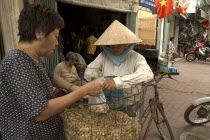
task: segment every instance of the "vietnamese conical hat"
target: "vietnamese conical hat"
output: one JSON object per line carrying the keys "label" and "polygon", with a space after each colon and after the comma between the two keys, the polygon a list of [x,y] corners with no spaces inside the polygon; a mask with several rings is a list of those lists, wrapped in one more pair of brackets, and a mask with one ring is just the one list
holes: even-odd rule
{"label": "vietnamese conical hat", "polygon": [[142,42],[142,39],[141,39],[135,35],[132,31],[118,21],[116,19],[104,32],[94,44],[95,45],[113,45],[126,44],[130,44]]}

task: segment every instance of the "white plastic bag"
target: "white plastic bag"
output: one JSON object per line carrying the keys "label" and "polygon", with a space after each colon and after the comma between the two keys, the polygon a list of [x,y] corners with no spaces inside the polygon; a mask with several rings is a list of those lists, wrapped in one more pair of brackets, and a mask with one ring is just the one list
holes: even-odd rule
{"label": "white plastic bag", "polygon": [[97,97],[90,97],[88,100],[89,108],[92,112],[99,113],[107,113],[107,112],[109,109],[109,107],[107,103],[106,104],[106,99],[103,93],[99,96]]}
{"label": "white plastic bag", "polygon": [[[107,103],[106,102],[106,98],[103,92],[101,90],[101,92],[100,96],[92,97],[94,96],[89,97],[88,100],[89,108],[92,112],[99,113],[107,113],[107,112],[109,109],[109,107]],[[96,79],[93,81],[101,82],[101,83],[105,81],[106,80],[102,77],[97,79]]]}

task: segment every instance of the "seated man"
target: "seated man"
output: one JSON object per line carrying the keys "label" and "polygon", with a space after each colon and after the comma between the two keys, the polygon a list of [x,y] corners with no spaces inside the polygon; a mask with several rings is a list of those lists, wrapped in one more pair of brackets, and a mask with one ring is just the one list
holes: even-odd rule
{"label": "seated man", "polygon": [[61,77],[65,80],[72,83],[72,82],[80,80],[80,77],[79,77],[75,66],[74,66],[78,58],[76,54],[77,53],[72,52],[68,52],[65,57],[65,60],[57,65],[55,68],[54,73],[55,74]]}

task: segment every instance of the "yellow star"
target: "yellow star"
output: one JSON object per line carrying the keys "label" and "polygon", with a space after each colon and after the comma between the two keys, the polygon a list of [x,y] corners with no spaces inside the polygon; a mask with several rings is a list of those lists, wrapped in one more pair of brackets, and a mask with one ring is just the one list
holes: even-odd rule
{"label": "yellow star", "polygon": [[161,7],[164,6],[166,6],[167,1],[163,0],[160,2],[159,2]]}

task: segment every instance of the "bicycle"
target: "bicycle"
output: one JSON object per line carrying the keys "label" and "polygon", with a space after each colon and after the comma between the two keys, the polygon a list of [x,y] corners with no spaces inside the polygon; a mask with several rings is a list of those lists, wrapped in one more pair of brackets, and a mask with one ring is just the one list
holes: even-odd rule
{"label": "bicycle", "polygon": [[[107,114],[98,114],[95,117],[90,109],[86,112],[78,111],[79,113],[75,116],[81,115],[76,121],[70,121],[73,125],[75,127],[82,124],[87,126],[86,131],[78,129],[73,129],[68,127],[69,125],[64,127],[70,132],[74,131],[74,134],[71,135],[71,137],[79,137],[83,136],[83,139],[88,139],[96,136],[101,139],[105,139],[110,140],[109,138],[120,140],[128,139],[128,136],[131,135],[132,136],[131,140],[146,140],[152,121],[154,121],[161,136],[165,140],[174,140],[173,132],[169,123],[165,115],[164,109],[162,104],[159,99],[159,94],[157,85],[162,78],[167,74],[163,74],[158,78],[146,83],[135,85],[127,89],[123,89],[124,96],[116,98],[111,94],[107,96],[105,92],[104,93],[106,96],[107,101],[102,103],[88,104],[85,100],[78,102],[71,106],[71,108],[81,109],[85,109],[85,107],[91,108],[91,106],[100,105],[109,105],[109,111],[107,111]],[[154,94],[156,95],[150,99],[149,104],[144,111],[144,99],[147,89],[150,86],[154,87],[155,91]],[[90,120],[96,119],[94,122],[100,122],[101,127],[99,128],[103,130],[94,129],[92,128],[96,127],[95,123],[87,124],[90,121],[84,121],[84,117],[89,115]],[[115,128],[106,126],[109,125],[108,120],[113,120],[112,124],[115,124],[114,127]],[[119,120],[123,120],[128,117],[129,120],[118,123]],[[101,117],[107,118],[105,120],[99,119]],[[146,127],[146,131],[142,131],[145,125]],[[116,112],[113,114],[108,116],[111,112]],[[122,116],[118,115],[119,111]],[[168,74],[169,78],[173,78]],[[146,122],[148,118],[150,122]],[[70,110],[66,112],[71,112]],[[72,131],[69,130],[72,129]]]}
{"label": "bicycle", "polygon": [[199,31],[197,26],[193,25],[196,23],[193,24],[190,22],[184,26],[180,34],[183,35],[186,33],[191,37],[193,37],[197,35]]}
{"label": "bicycle", "polygon": [[[153,119],[155,123],[159,132],[161,136],[164,140],[174,140],[174,136],[171,127],[165,114],[163,105],[160,100],[159,97],[158,84],[163,77],[167,74],[169,78],[173,79],[168,73],[164,73],[157,79],[154,78],[154,80],[147,83],[144,83],[145,91],[146,92],[148,87],[151,86],[155,87],[154,88],[154,97],[149,100],[149,104],[143,112],[142,119],[142,126],[144,126],[144,124],[147,120],[149,117],[148,123],[147,122],[145,133],[141,136],[143,140],[146,140],[147,136],[151,126]],[[150,119],[149,116],[149,114],[150,115]]]}

